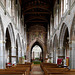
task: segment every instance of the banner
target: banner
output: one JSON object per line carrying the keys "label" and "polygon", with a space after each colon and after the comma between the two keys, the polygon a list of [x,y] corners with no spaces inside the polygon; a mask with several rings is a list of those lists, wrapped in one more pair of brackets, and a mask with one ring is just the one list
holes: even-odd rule
{"label": "banner", "polygon": [[62,61],[64,60],[61,59],[57,59],[57,63],[58,65],[62,65]]}

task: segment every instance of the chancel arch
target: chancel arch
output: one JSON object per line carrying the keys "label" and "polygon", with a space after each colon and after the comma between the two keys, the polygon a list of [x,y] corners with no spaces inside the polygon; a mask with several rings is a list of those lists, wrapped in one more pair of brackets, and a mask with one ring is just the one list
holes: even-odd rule
{"label": "chancel arch", "polygon": [[31,62],[36,60],[37,57],[38,59],[38,60],[43,62],[43,49],[39,42],[36,41],[33,45],[31,49],[31,55],[29,55],[33,58],[31,58]]}
{"label": "chancel arch", "polygon": [[[34,40],[34,42],[33,40],[29,46],[29,50],[31,54],[31,52],[33,47],[36,45],[40,46],[42,50],[42,61],[43,61],[46,55],[45,54],[45,49],[46,49],[44,44],[41,40],[37,39]],[[31,55],[30,54],[30,56],[31,56]]]}

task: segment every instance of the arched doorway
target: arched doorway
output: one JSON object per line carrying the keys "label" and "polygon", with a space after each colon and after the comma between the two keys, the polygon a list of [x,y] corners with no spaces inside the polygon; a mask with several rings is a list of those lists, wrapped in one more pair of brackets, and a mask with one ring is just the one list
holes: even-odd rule
{"label": "arched doorway", "polygon": [[7,27],[6,32],[6,59],[7,57],[6,63],[10,63],[9,62],[11,63],[11,41],[9,31]]}
{"label": "arched doorway", "polygon": [[31,56],[30,54],[31,62],[36,60],[37,59],[42,62],[43,62],[43,49],[41,45],[40,46],[39,42],[35,42],[32,47],[31,50],[31,54],[30,52]]}

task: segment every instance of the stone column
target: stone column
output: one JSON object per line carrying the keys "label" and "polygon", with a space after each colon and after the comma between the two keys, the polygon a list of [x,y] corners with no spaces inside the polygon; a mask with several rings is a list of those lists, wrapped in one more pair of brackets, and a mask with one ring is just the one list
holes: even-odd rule
{"label": "stone column", "polygon": [[61,0],[61,17],[62,17],[64,10],[64,0]]}
{"label": "stone column", "polygon": [[56,50],[54,48],[53,55],[53,63],[56,63]]}
{"label": "stone column", "polygon": [[11,14],[14,19],[15,10],[14,6],[15,7],[14,3],[15,5],[15,1],[13,0],[11,0],[11,7],[12,5],[11,10]]}
{"label": "stone column", "polygon": [[58,1],[58,5],[56,6],[58,6],[57,10],[58,16],[58,29],[59,27],[59,18],[60,12],[59,14],[60,10],[59,5],[59,0]]}
{"label": "stone column", "polygon": [[4,40],[0,40],[0,69],[5,69],[6,60],[5,57],[5,41]]}
{"label": "stone column", "polygon": [[75,69],[75,41],[72,41],[72,43],[70,43],[70,67],[71,69]]}
{"label": "stone column", "polygon": [[[63,46],[62,47],[61,46],[58,54],[58,58],[63,59],[64,61],[65,57],[65,50]],[[64,65],[63,61],[62,64],[63,65]]]}
{"label": "stone column", "polygon": [[22,57],[21,48],[19,46],[18,51],[18,57]]}
{"label": "stone column", "polygon": [[62,43],[61,42],[59,52],[58,56],[60,57],[64,57],[65,55],[65,48],[64,48]]}
{"label": "stone column", "polygon": [[34,51],[33,53],[33,61],[34,59]]}
{"label": "stone column", "polygon": [[24,47],[22,50],[22,56],[24,56]]}
{"label": "stone column", "polygon": [[50,28],[48,23],[48,27],[47,38],[47,50],[49,54],[49,52],[50,48],[49,50],[50,46],[49,48],[50,44]]}
{"label": "stone column", "polygon": [[12,64],[16,64],[16,47],[14,46],[12,47],[11,48],[11,62]]}
{"label": "stone column", "polygon": [[40,61],[41,59],[41,51],[40,53]]}
{"label": "stone column", "polygon": [[52,37],[52,32],[53,34],[52,29],[52,16],[51,14],[50,26],[50,37]]}
{"label": "stone column", "polygon": [[22,55],[24,58],[24,42],[22,45]]}
{"label": "stone column", "polygon": [[54,18],[52,16],[52,36],[54,32]]}

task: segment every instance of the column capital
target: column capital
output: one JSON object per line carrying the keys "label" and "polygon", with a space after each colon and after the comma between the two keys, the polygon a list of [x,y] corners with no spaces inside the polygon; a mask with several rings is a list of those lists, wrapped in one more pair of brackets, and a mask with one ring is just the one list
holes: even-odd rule
{"label": "column capital", "polygon": [[6,41],[4,40],[0,40],[0,43],[6,43]]}
{"label": "column capital", "polygon": [[72,44],[72,41],[67,42],[70,44]]}
{"label": "column capital", "polygon": [[13,46],[10,48],[15,48],[16,49],[18,47]]}
{"label": "column capital", "polygon": [[63,45],[62,47],[61,45],[60,49],[64,49]]}

